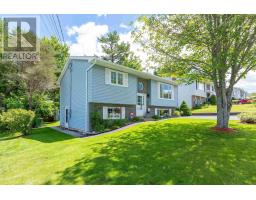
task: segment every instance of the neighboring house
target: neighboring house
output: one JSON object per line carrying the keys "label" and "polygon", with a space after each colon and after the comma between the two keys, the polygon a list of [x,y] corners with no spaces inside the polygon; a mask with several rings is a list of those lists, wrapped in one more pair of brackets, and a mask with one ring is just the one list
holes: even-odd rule
{"label": "neighboring house", "polygon": [[178,88],[175,82],[147,73],[138,71],[133,69],[106,61],[91,57],[84,57],[70,57],[61,74],[58,81],[60,85],[60,122],[62,127],[73,129],[84,132],[90,131],[90,113],[97,111],[100,113],[103,119],[127,119],[133,116],[144,117],[151,117],[154,115],[170,115],[173,109],[177,108],[178,102]]}
{"label": "neighboring house", "polygon": [[243,89],[242,88],[234,87],[233,90],[232,97],[236,99],[246,99],[247,95],[247,92]]}
{"label": "neighboring house", "polygon": [[180,106],[183,100],[184,101],[185,101],[190,108],[192,108],[198,105],[200,105],[207,101],[207,100],[210,96],[214,94],[215,96],[215,92],[213,84],[209,83],[203,83],[195,81],[191,84],[186,84],[184,83],[179,85],[178,88],[178,105]]}

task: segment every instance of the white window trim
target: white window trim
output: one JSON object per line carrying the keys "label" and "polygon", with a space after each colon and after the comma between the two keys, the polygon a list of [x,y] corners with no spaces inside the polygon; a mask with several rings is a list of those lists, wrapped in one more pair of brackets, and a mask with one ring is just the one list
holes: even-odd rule
{"label": "white window trim", "polygon": [[[206,90],[205,86],[206,87],[205,83],[198,82],[197,85],[197,90],[202,91],[206,91]],[[204,89],[200,89],[199,86],[200,84],[203,85]]]}
{"label": "white window trim", "polygon": [[158,115],[158,111],[163,110],[168,110],[169,114],[170,117],[172,113],[172,109],[170,108],[155,108],[155,115]]}
{"label": "white window trim", "polygon": [[[164,100],[169,100],[173,101],[174,99],[174,89],[173,85],[165,83],[158,82],[158,86],[157,84],[158,90],[158,98]],[[160,86],[161,84],[168,85],[172,86],[171,87],[171,94],[172,98],[171,99],[167,98],[161,98],[160,93]]]}
{"label": "white window trim", "polygon": [[[125,107],[113,106],[103,106],[103,119],[115,120],[118,119],[125,119]],[[116,108],[120,108],[121,113],[120,114],[120,118],[108,118],[108,109],[114,109]]]}
{"label": "white window trim", "polygon": [[[122,87],[128,87],[128,73],[126,73],[119,71],[106,68],[105,72],[106,74],[105,78],[109,80],[105,81],[105,83],[110,85]],[[112,72],[116,73],[116,81],[117,81],[116,83],[112,83],[111,80],[111,74]],[[121,74],[122,74],[123,78],[123,82],[122,86],[121,84],[118,84],[118,73]]]}

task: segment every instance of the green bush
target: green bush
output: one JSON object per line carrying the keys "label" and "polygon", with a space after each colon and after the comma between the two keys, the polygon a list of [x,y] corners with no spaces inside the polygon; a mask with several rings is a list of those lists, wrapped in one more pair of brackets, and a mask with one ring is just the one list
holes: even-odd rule
{"label": "green bush", "polygon": [[104,130],[104,127],[102,118],[99,112],[92,112],[91,115],[91,122],[92,130],[97,131],[95,132],[100,132]]}
{"label": "green bush", "polygon": [[0,116],[0,121],[3,127],[4,127],[9,130],[13,133],[17,132],[21,132],[24,135],[26,135],[30,133],[32,125],[33,120],[35,116],[35,114],[33,111],[29,111],[22,109],[11,109],[6,112],[2,113]]}
{"label": "green bush", "polygon": [[247,113],[241,113],[239,116],[241,122],[246,123],[250,123],[255,124],[256,122],[256,112],[249,112]]}
{"label": "green bush", "polygon": [[136,116],[132,118],[131,121],[133,122],[137,122],[141,121],[141,118],[140,118]]}
{"label": "green bush", "polygon": [[182,116],[191,116],[192,115],[191,110],[187,105],[185,101],[184,100],[181,104],[180,108],[180,112]]}
{"label": "green bush", "polygon": [[208,102],[212,105],[216,105],[217,103],[216,95],[211,95],[209,99],[208,98]]}
{"label": "green bush", "polygon": [[152,119],[157,120],[158,120],[162,118],[158,115],[154,115],[153,114]]}
{"label": "green bush", "polygon": [[34,105],[33,105],[35,113],[38,118],[43,118],[44,121],[50,122],[54,120],[54,116],[57,109],[57,107],[53,101],[49,100],[47,96],[45,95],[37,95],[33,97],[33,99]]}
{"label": "green bush", "polygon": [[128,121],[125,119],[116,119],[112,120],[110,119],[108,120],[103,120],[103,124],[106,130],[107,129],[116,129],[126,125]]}
{"label": "green bush", "polygon": [[180,117],[180,112],[176,110],[172,113],[173,118],[174,117]]}
{"label": "green bush", "polygon": [[193,109],[201,109],[202,107],[202,105],[200,104],[198,104],[194,106]]}
{"label": "green bush", "polygon": [[25,97],[15,96],[14,96],[4,99],[4,103],[7,109],[14,109],[23,108],[21,109],[25,108]]}
{"label": "green bush", "polygon": [[125,119],[109,119],[103,120],[99,112],[92,112],[91,115],[91,122],[92,130],[96,131],[97,132],[103,132],[107,130],[111,130],[119,128],[126,125],[128,121]]}

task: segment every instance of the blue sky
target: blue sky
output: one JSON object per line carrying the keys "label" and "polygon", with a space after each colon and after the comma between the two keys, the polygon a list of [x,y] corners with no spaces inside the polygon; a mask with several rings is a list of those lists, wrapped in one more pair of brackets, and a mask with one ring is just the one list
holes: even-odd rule
{"label": "blue sky", "polygon": [[[65,41],[70,47],[70,54],[78,56],[85,55],[102,55],[102,51],[100,45],[97,40],[97,38],[111,31],[117,31],[119,34],[122,41],[129,42],[131,45],[131,50],[135,52],[140,57],[143,62],[144,67],[146,67],[146,63],[147,55],[143,52],[139,50],[140,46],[134,43],[131,37],[131,31],[133,30],[133,26],[130,26],[131,22],[135,22],[140,15],[124,14],[116,15],[112,14],[108,15],[93,15],[89,14],[77,15],[69,15],[58,15],[62,28]],[[41,37],[45,36],[56,35],[56,31],[52,17],[55,17],[55,22],[58,27],[57,15],[35,15],[40,17],[40,35]],[[236,86],[244,89],[249,92],[256,92],[256,72],[250,72],[245,79],[241,80]],[[11,15],[1,15],[4,16],[13,16]],[[24,15],[27,16],[36,16],[34,15]],[[25,16],[23,15],[17,15],[20,16]]]}

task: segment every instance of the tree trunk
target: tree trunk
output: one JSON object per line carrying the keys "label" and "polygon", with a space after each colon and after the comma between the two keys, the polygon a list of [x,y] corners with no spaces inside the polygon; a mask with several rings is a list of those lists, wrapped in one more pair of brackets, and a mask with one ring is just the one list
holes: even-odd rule
{"label": "tree trunk", "polygon": [[231,108],[232,106],[232,102],[231,93],[226,91],[226,90],[225,86],[220,86],[223,88],[219,88],[216,92],[217,98],[217,128],[229,128],[229,121]]}
{"label": "tree trunk", "polygon": [[32,110],[33,106],[33,95],[31,94],[30,93],[28,99],[29,97],[28,101],[29,105],[29,110]]}

